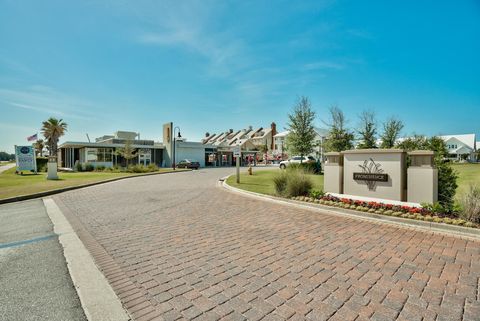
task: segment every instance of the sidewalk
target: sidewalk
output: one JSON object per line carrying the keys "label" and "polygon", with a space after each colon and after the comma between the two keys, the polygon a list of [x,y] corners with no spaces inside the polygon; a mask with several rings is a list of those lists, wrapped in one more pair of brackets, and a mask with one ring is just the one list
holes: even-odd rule
{"label": "sidewalk", "polygon": [[5,321],[28,320],[59,320],[87,321],[66,265],[62,247],[58,241],[58,237],[53,231],[53,227],[44,207],[42,199],[4,205],[0,205],[0,269],[0,314]]}
{"label": "sidewalk", "polygon": [[14,163],[8,163],[10,164],[6,164],[4,165],[0,164],[0,173],[2,173],[7,170],[16,166],[16,164]]}

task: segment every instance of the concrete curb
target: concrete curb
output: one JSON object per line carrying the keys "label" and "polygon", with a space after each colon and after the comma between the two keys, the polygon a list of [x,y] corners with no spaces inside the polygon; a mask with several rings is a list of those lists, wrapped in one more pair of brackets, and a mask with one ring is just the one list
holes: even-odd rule
{"label": "concrete curb", "polygon": [[43,200],[49,217],[54,226],[54,232],[59,235],[59,240],[63,248],[69,272],[79,297],[86,316],[89,321],[127,321],[132,319],[124,309],[120,301],[104,276],[96,266],[92,257],[74,231],[72,227],[52,198],[48,198]]}
{"label": "concrete curb", "polygon": [[437,234],[466,238],[471,240],[480,241],[480,229],[469,228],[432,222],[428,222],[383,215],[360,212],[352,210],[341,209],[334,207],[324,205],[301,202],[262,194],[243,190],[226,184],[229,176],[223,178],[219,181],[222,187],[230,191],[250,197],[269,201],[299,208],[306,209],[325,214],[351,218],[380,224],[384,224],[399,227],[431,232]]}
{"label": "concrete curb", "polygon": [[191,170],[182,170],[181,171],[161,172],[146,173],[135,175],[119,177],[100,181],[80,185],[67,187],[46,191],[32,194],[17,196],[9,198],[0,199],[0,204],[4,204],[9,203],[22,201],[36,198],[40,198],[60,193],[77,189],[108,183],[125,179],[141,177],[153,175],[158,175],[176,173],[191,171]]}

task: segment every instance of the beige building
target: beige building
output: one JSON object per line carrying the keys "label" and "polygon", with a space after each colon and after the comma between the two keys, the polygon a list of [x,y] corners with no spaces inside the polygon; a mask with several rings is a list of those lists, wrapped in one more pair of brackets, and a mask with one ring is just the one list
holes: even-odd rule
{"label": "beige building", "polygon": [[242,166],[247,162],[252,162],[256,163],[258,158],[259,159],[263,160],[265,146],[268,159],[272,159],[272,153],[274,149],[274,140],[273,138],[277,132],[276,129],[276,125],[273,121],[269,128],[262,127],[258,128],[254,128],[251,126],[245,129],[236,130],[232,129],[216,134],[207,133],[202,141],[203,144],[213,146],[216,150],[216,152],[210,155],[210,160],[214,159],[217,166],[230,166],[234,165],[233,149],[237,146],[241,146],[242,158]]}

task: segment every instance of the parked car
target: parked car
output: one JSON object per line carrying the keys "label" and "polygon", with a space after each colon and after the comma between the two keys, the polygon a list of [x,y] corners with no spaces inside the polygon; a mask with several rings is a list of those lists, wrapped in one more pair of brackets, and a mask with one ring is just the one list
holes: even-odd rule
{"label": "parked car", "polygon": [[310,156],[293,156],[292,158],[285,161],[280,162],[280,165],[279,165],[281,169],[285,169],[290,164],[311,163],[315,163],[316,161],[314,157]]}
{"label": "parked car", "polygon": [[177,167],[180,168],[186,168],[197,169],[200,167],[200,163],[197,161],[185,159],[183,160],[182,160],[177,163]]}

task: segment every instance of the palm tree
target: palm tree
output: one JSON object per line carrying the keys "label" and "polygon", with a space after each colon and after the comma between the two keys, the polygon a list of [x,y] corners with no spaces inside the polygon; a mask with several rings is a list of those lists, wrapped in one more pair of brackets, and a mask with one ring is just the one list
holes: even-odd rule
{"label": "palm tree", "polygon": [[64,134],[67,129],[67,124],[61,119],[57,119],[52,117],[42,123],[42,133],[47,141],[47,145],[49,150],[50,156],[57,156],[57,145],[60,137],[64,135]]}
{"label": "palm tree", "polygon": [[39,139],[35,144],[36,153],[40,155],[41,158],[43,155],[43,150],[45,146],[45,143],[43,139]]}

